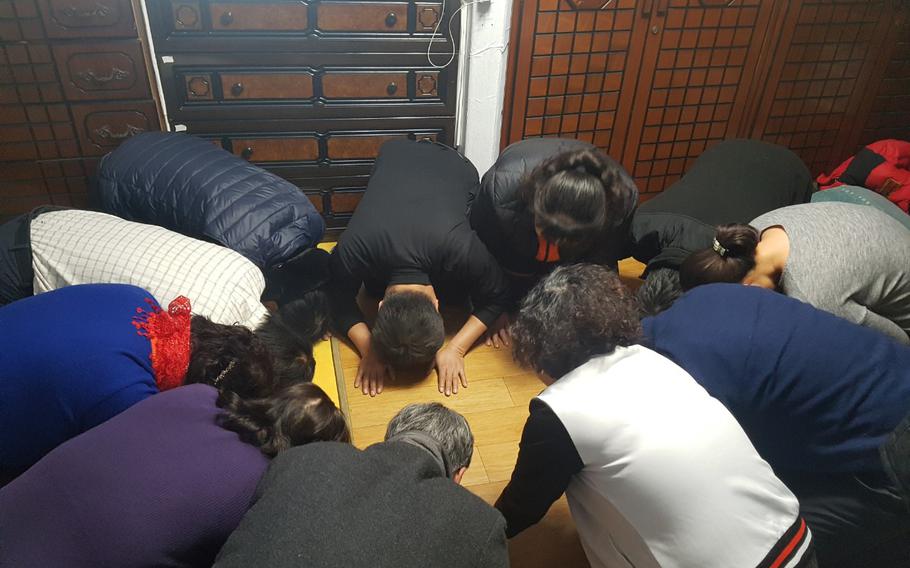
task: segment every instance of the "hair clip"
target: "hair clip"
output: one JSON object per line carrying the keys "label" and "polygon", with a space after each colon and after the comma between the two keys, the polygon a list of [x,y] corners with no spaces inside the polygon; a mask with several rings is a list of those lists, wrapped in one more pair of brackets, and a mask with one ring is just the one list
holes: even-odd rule
{"label": "hair clip", "polygon": [[214,386],[217,386],[226,375],[236,364],[236,360],[232,360],[225,369],[221,371],[221,372],[215,379],[213,383]]}
{"label": "hair clip", "polygon": [[717,253],[722,257],[724,257],[728,251],[725,247],[722,246],[716,238],[714,238],[713,243],[713,250]]}

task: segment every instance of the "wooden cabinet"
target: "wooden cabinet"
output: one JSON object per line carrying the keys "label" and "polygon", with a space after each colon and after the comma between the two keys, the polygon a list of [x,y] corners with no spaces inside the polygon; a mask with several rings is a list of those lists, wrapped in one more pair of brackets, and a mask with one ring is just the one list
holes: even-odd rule
{"label": "wooden cabinet", "polygon": [[124,139],[140,132],[159,128],[158,111],[151,97],[150,80],[130,0],[0,0],[0,217],[12,216],[42,204],[85,206],[87,199],[87,177],[93,174],[98,158],[117,146]]}
{"label": "wooden cabinet", "polygon": [[427,60],[427,49],[437,24],[440,35],[432,41],[433,63],[446,61],[455,46],[446,25],[458,4],[437,2],[358,0],[267,1],[161,0],[148,6],[170,127],[210,139],[227,150],[292,181],[305,192],[327,220],[328,238],[334,238],[346,224],[362,195],[378,150],[385,141],[402,137],[425,138],[451,144],[454,136],[457,61],[442,69]]}
{"label": "wooden cabinet", "polygon": [[910,96],[907,7],[893,0],[802,0],[784,3],[767,0],[613,0],[517,0],[514,11],[512,46],[503,128],[503,144],[533,136],[562,136],[588,140],[622,162],[635,178],[645,198],[673,183],[708,146],[727,138],[754,137],[789,146],[803,158],[814,173],[830,168],[854,152],[859,144],[880,136],[910,137],[910,114],[903,111]]}

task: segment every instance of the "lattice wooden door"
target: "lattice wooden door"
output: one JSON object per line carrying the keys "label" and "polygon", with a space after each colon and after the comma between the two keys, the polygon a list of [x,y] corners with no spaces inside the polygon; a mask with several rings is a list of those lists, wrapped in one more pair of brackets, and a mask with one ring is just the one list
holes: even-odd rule
{"label": "lattice wooden door", "polygon": [[[789,147],[800,155],[814,174],[828,170],[854,152],[859,142],[876,93],[879,89],[894,45],[902,35],[906,39],[906,28],[895,24],[900,15],[906,16],[906,10],[893,0],[805,0],[791,3],[781,23],[780,38],[751,135]],[[904,68],[904,77],[910,77]],[[906,79],[901,86],[908,87]],[[901,134],[907,135],[906,127]]]}

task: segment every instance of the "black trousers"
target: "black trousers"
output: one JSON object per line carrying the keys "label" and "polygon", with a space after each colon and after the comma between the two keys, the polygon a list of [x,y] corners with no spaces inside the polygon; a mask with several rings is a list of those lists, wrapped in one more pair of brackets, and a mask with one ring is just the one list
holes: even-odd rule
{"label": "black trousers", "polygon": [[846,475],[789,474],[781,472],[781,477],[799,500],[802,515],[811,529],[820,568],[910,568],[910,511],[891,480],[883,473]]}
{"label": "black trousers", "polygon": [[0,226],[0,306],[33,295],[33,273],[31,259],[30,236],[29,232],[30,222],[34,217],[33,213],[18,216]]}

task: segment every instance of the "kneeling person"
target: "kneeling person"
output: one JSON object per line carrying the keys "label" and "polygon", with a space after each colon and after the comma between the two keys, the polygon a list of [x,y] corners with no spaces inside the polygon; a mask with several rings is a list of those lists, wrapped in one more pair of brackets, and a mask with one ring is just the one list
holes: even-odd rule
{"label": "kneeling person", "polygon": [[[459,383],[467,387],[463,356],[503,310],[508,298],[506,279],[496,261],[470,227],[466,213],[471,198],[479,183],[475,168],[457,152],[440,144],[399,140],[386,143],[380,151],[368,188],[330,259],[332,304],[338,330],[348,336],[362,357],[354,384],[366,394],[380,394],[388,369],[396,376],[425,377],[435,365],[438,373],[440,392],[457,392]],[[437,309],[440,300],[472,303],[472,315],[444,350],[444,327]],[[355,300],[361,287],[375,299],[383,298],[371,333]]]}
{"label": "kneeling person", "polygon": [[490,506],[458,485],[471,461],[474,438],[463,416],[437,403],[405,406],[389,423],[385,441],[363,450],[339,443],[322,443],[289,450],[276,458],[257,490],[256,502],[219,554],[215,568],[262,566],[283,567],[343,565],[349,568],[407,568],[447,566],[508,567],[503,518]]}
{"label": "kneeling person", "polygon": [[730,412],[673,362],[638,344],[641,331],[631,294],[610,270],[590,264],[558,268],[528,294],[512,330],[515,357],[520,363],[535,370],[548,387],[532,401],[513,477],[495,504],[506,517],[510,538],[541,519],[554,501],[566,492],[584,549],[592,566],[734,568],[811,566],[813,561],[811,534],[800,517],[798,501],[760,457]]}

